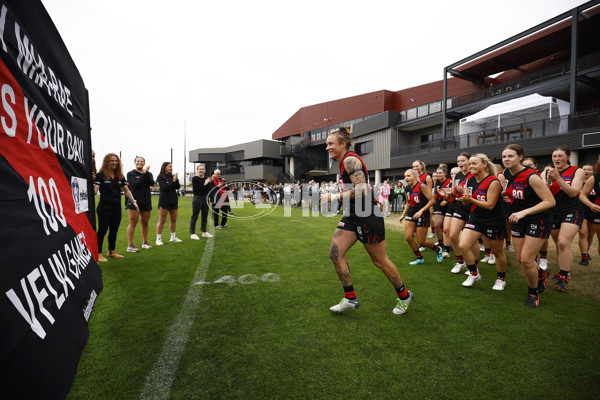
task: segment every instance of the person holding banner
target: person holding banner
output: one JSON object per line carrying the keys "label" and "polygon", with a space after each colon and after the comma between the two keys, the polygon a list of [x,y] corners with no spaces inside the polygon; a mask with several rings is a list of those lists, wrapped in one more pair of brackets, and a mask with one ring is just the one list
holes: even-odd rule
{"label": "person holding banner", "polygon": [[135,169],[127,173],[127,180],[131,192],[138,201],[139,212],[131,201],[126,200],[125,205],[127,209],[129,219],[129,223],[127,229],[128,245],[127,252],[138,252],[139,250],[133,243],[133,238],[137,224],[141,217],[142,249],[148,249],[152,247],[148,242],[148,224],[150,217],[152,208],[150,187],[154,185],[155,183],[152,173],[149,172],[150,166],[145,166],[145,159],[140,156],[136,156],[134,161]]}
{"label": "person holding banner", "polygon": [[121,162],[118,156],[113,153],[108,153],[104,158],[100,171],[96,174],[96,178],[94,184],[94,191],[96,195],[100,191],[100,200],[97,208],[98,222],[97,240],[98,242],[98,261],[105,262],[108,260],[102,255],[102,248],[104,237],[108,230],[108,250],[107,257],[118,258],[124,257],[115,251],[117,234],[122,215],[121,208],[121,190],[122,190],[138,212],[139,210],[137,202],[128,188],[128,184],[123,175]]}
{"label": "person holding banner", "polygon": [[156,180],[160,188],[160,192],[158,204],[159,210],[159,217],[157,225],[157,231],[156,246],[163,246],[162,237],[162,231],[168,214],[170,218],[170,229],[171,233],[170,242],[181,242],[183,241],[176,236],[176,222],[178,211],[178,196],[177,191],[180,187],[180,183],[178,179],[178,173],[172,174],[172,164],[169,162],[164,162],[161,167],[160,173]]}

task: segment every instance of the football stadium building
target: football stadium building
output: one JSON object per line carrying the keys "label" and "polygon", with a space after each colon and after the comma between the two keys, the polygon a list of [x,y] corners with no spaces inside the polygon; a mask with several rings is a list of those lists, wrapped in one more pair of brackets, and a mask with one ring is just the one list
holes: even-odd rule
{"label": "football stadium building", "polygon": [[593,0],[476,53],[443,68],[442,80],[398,91],[383,90],[302,107],[272,134],[273,141],[260,141],[262,152],[240,152],[240,148],[256,146],[256,142],[220,149],[197,149],[189,152],[190,162],[208,162],[224,170],[244,163],[254,167],[262,163],[266,166],[260,171],[254,168],[253,179],[266,180],[275,174],[279,182],[299,180],[334,180],[339,170],[337,163],[328,163],[325,142],[328,131],[341,126],[351,126],[357,152],[369,166],[371,182],[376,183],[388,178],[396,180],[418,159],[428,165],[455,164],[457,155],[463,151],[486,154],[498,162],[502,149],[509,143],[521,143],[529,156],[535,157],[540,166],[551,163],[550,155],[556,147],[568,147],[572,153],[571,163],[596,162],[600,148],[600,8],[600,0]]}

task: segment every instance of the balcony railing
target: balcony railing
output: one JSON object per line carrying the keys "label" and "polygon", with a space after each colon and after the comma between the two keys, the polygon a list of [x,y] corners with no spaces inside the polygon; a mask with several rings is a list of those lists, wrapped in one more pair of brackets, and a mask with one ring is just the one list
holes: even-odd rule
{"label": "balcony railing", "polygon": [[391,149],[391,157],[398,157],[412,154],[436,152],[455,149],[464,149],[495,144],[508,144],[512,142],[519,142],[539,138],[554,136],[566,133],[570,133],[600,128],[600,111],[596,110],[591,112],[583,113],[573,116],[567,116],[550,118],[518,124],[508,125],[455,136],[451,138],[431,141],[413,145],[399,147]]}

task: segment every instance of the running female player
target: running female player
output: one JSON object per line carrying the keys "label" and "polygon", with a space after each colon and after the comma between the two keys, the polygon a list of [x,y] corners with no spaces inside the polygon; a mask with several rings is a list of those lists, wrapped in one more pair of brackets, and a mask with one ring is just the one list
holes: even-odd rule
{"label": "running female player", "polygon": [[469,275],[462,285],[468,288],[481,279],[477,266],[478,254],[478,239],[485,235],[489,241],[492,251],[496,258],[497,278],[493,287],[494,290],[505,290],[505,277],[507,261],[503,249],[504,241],[506,234],[506,226],[500,196],[502,189],[502,183],[496,176],[494,166],[485,154],[476,154],[469,159],[469,166],[472,176],[468,181],[466,186],[462,188],[463,196],[456,200],[470,207],[470,214],[460,241],[460,246],[469,271]]}
{"label": "running female player", "polygon": [[528,296],[525,306],[532,308],[539,307],[539,293],[545,290],[547,274],[545,270],[539,268],[536,259],[538,253],[550,235],[552,226],[550,209],[555,206],[555,200],[550,191],[534,169],[523,166],[521,162],[524,156],[524,150],[520,145],[511,144],[502,151],[502,161],[505,168],[503,174],[506,179],[505,189],[504,193],[510,201],[510,211],[509,218],[517,261],[522,265],[528,288]]}
{"label": "running female player", "polygon": [[[424,259],[418,245],[432,249],[436,252],[438,262],[443,262],[442,248],[426,240],[427,230],[430,224],[430,214],[429,210],[433,205],[435,200],[429,188],[423,182],[419,180],[418,172],[414,170],[406,170],[404,177],[406,182],[410,189],[409,206],[405,208],[403,213],[399,219],[401,223],[406,216],[405,231],[405,238],[415,255],[416,259],[408,264],[412,265],[423,264]],[[415,230],[419,245],[415,243],[414,238]]]}
{"label": "running female player", "polygon": [[354,145],[349,128],[344,127],[329,133],[326,143],[330,158],[339,162],[340,170],[340,193],[326,193],[321,196],[321,204],[340,201],[344,202],[344,215],[333,235],[329,256],[333,263],[344,290],[344,298],[337,304],[329,308],[332,311],[338,313],[359,307],[360,303],[353,287],[350,270],[346,256],[347,251],[358,241],[362,243],[375,266],[382,270],[395,289],[398,297],[397,304],[393,310],[393,314],[405,314],[414,294],[406,289],[397,268],[387,256],[385,244],[385,225],[378,206],[373,200],[373,194],[368,182],[368,173],[365,163],[353,150]]}
{"label": "running female player", "polygon": [[433,207],[434,213],[434,222],[439,246],[443,249],[443,257],[448,258],[449,254],[445,247],[446,243],[450,243],[448,239],[444,237],[444,231],[443,227],[446,213],[447,213],[450,201],[445,199],[444,194],[450,192],[451,180],[448,176],[448,168],[444,165],[440,165],[436,171],[436,180],[434,181],[435,193],[435,202]]}
{"label": "running female player", "polygon": [[[455,201],[454,209],[448,231],[448,236],[455,254],[456,263],[451,270],[452,273],[457,274],[467,267],[466,266],[460,246],[459,241],[459,236],[465,225],[468,219],[471,207],[460,202]],[[470,154],[463,151],[457,158],[457,164],[460,170],[454,177],[452,184],[451,196],[458,200],[462,195],[465,184],[472,176],[469,170],[469,164]]]}
{"label": "running female player", "polygon": [[554,288],[563,292],[567,290],[573,258],[571,247],[574,238],[581,226],[583,219],[583,209],[579,200],[579,194],[583,186],[584,172],[577,167],[570,165],[570,150],[564,147],[553,150],[552,159],[554,167],[549,169],[543,175],[543,179],[549,187],[556,201],[556,205],[553,209],[552,214],[553,227],[551,235],[557,247],[559,270]]}
{"label": "running female player", "polygon": [[[600,164],[600,155],[593,169],[594,175],[588,178],[580,194],[580,200],[582,204],[588,207],[589,211],[586,213],[586,217],[588,225],[588,245],[590,249],[595,235],[596,237],[597,235],[600,242]],[[597,251],[600,256],[600,244]]]}

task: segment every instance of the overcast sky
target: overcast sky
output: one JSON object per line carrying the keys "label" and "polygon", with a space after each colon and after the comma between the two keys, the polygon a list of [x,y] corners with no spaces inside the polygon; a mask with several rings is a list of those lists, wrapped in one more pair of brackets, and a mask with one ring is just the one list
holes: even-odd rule
{"label": "overcast sky", "polygon": [[[174,154],[174,171],[183,174],[184,128],[187,136],[187,149],[228,146],[259,139],[266,139],[301,107],[384,89],[395,91],[442,79],[443,67],[451,64],[584,3],[580,0],[457,0],[453,1],[345,0],[262,1],[140,0],[42,0],[77,65],[89,92],[93,145],[99,167],[106,152],[122,153],[125,172],[133,168],[134,155],[144,155],[156,177],[162,162],[170,160],[172,147]],[[188,164],[186,171],[193,171],[193,164]]]}

